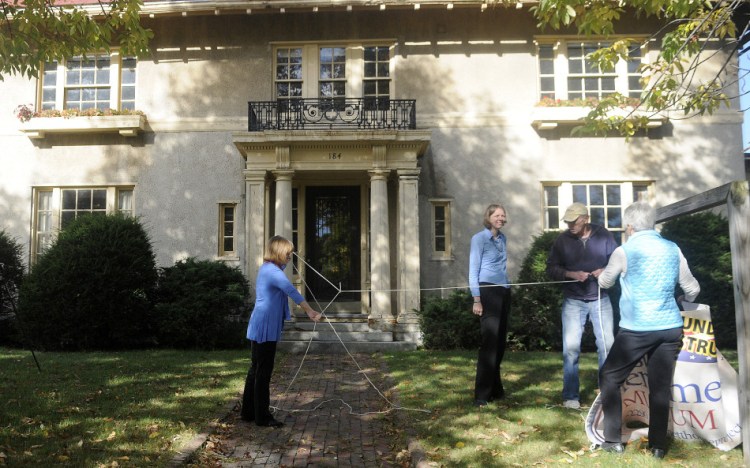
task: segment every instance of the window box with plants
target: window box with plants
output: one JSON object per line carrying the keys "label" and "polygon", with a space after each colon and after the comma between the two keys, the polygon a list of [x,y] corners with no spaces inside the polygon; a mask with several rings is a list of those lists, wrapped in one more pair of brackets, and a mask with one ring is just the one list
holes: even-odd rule
{"label": "window box with plants", "polygon": [[[562,100],[558,99],[544,98],[532,109],[532,126],[538,130],[551,130],[563,125],[581,125],[586,117],[599,102],[596,98]],[[663,125],[666,120],[661,114],[651,115],[639,109],[640,100],[628,98],[627,106],[615,109],[619,115],[624,116],[633,113],[640,116],[647,115],[649,123],[647,128],[655,128]]]}
{"label": "window box with plants", "polygon": [[16,115],[21,122],[19,130],[32,139],[43,139],[49,134],[116,133],[128,137],[133,137],[145,130],[147,121],[143,112],[135,110],[92,109],[80,110],[76,109],[35,111],[29,106],[23,105],[16,108]]}

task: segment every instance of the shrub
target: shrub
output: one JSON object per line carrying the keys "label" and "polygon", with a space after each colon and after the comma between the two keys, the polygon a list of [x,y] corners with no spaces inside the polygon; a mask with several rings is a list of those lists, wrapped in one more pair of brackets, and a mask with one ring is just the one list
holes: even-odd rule
{"label": "shrub", "polygon": [[138,220],[116,214],[111,216],[93,215],[80,216],[60,232],[56,240],[38,260],[21,287],[19,299],[19,319],[24,327],[26,337],[35,345],[47,350],[102,349],[117,349],[139,347],[148,343],[149,333],[148,317],[152,308],[151,299],[157,276],[152,249],[148,236]]}
{"label": "shrub", "polygon": [[455,291],[446,299],[433,295],[426,298],[421,309],[418,314],[423,337],[424,347],[428,349],[474,349],[478,347],[481,341],[479,319],[472,314],[473,298],[468,290]]}
{"label": "shrub", "polygon": [[244,338],[247,325],[247,301],[249,294],[249,287],[246,278],[240,270],[215,261],[200,261],[193,258],[189,258],[161,271],[158,284],[158,301],[155,307],[154,321],[159,344],[163,346],[182,348],[200,348],[207,349],[245,346],[246,342]]}
{"label": "shrub", "polygon": [[[509,343],[512,347],[524,350],[541,350],[562,349],[561,314],[562,294],[559,284],[533,284],[517,287],[513,292],[510,325]],[[546,274],[546,264],[552,245],[560,232],[546,232],[534,237],[528,252],[522,263],[516,283],[545,283],[550,281]]]}
{"label": "shrub", "polygon": [[664,223],[661,233],[664,238],[671,240],[679,246],[687,260],[691,270],[701,286],[701,291],[696,301],[710,306],[716,341],[719,348],[736,349],[737,341],[731,258],[728,221],[720,215],[707,211],[692,215],[680,217]]}
{"label": "shrub", "polygon": [[0,344],[5,345],[17,346],[21,344],[16,321],[16,306],[17,292],[22,282],[24,271],[21,245],[4,230],[0,230]]}

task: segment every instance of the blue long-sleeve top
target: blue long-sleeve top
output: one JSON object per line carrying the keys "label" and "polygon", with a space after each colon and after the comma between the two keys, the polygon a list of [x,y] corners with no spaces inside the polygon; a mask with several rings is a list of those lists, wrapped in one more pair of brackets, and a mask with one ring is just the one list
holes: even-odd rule
{"label": "blue long-sleeve top", "polygon": [[480,290],[479,283],[483,282],[501,285],[508,285],[507,270],[506,271],[507,258],[506,237],[502,232],[498,232],[497,236],[493,237],[490,229],[486,228],[476,234],[472,237],[470,247],[469,270],[469,284],[472,296],[480,296]]}
{"label": "blue long-sleeve top", "polygon": [[290,320],[291,316],[287,297],[291,298],[297,305],[305,300],[285,275],[282,268],[271,262],[266,262],[259,268],[255,291],[256,296],[255,305],[250,318],[246,339],[260,343],[270,341],[276,341],[280,339],[284,320]]}

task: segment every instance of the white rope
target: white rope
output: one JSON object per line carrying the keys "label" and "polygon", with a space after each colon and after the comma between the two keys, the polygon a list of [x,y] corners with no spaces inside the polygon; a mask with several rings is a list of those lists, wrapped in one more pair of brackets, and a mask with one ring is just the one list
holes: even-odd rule
{"label": "white rope", "polygon": [[[389,410],[360,413],[354,412],[353,407],[341,398],[336,398],[325,400],[321,402],[313,408],[304,410],[300,409],[283,409],[277,406],[269,406],[273,410],[279,410],[291,413],[308,412],[313,412],[328,402],[339,401],[349,408],[349,414],[357,416],[362,416],[374,414],[386,414],[394,410],[400,410],[430,413],[430,410],[398,406],[389,400],[372,381],[345,344],[330,320],[326,316],[325,312],[335,300],[342,291],[325,278],[320,272],[310,267],[317,274],[337,290],[337,292],[328,304],[323,308],[306,282],[302,280],[304,285],[309,291],[321,312],[321,315],[326,321],[348,355],[370,385],[390,407]],[[286,389],[279,397],[278,400],[282,399],[286,394],[294,383],[298,375],[301,370],[310,348],[314,334],[311,333],[305,352],[295,373]],[[313,322],[313,333],[317,327],[317,322]],[[305,261],[298,256],[303,262]]]}
{"label": "white rope", "polygon": [[[344,290],[334,284],[297,254],[293,253],[307,267],[323,279],[337,292],[325,307],[321,307],[312,290],[302,278],[302,283],[307,289],[320,310],[322,318],[324,318],[348,355],[370,385],[390,407],[386,410],[361,413],[354,412],[352,406],[340,398],[334,398],[323,401],[311,409],[284,409],[278,406],[269,406],[274,411],[283,411],[291,413],[313,412],[325,404],[334,401],[339,401],[349,408],[349,414],[359,416],[375,414],[386,414],[394,410],[400,410],[430,413],[429,410],[399,406],[390,401],[376,386],[365,371],[359,364],[354,356],[347,347],[332,323],[328,318],[325,312],[332,304],[340,294],[345,293],[414,291],[412,290],[429,291],[460,289],[469,289],[468,285],[428,288],[408,289],[404,288],[384,289],[356,289]],[[289,391],[296,380],[308,355],[317,326],[317,322],[313,322],[313,329],[298,368],[287,387],[277,399],[281,400]],[[575,282],[577,280],[566,280],[562,281],[514,283],[483,285],[478,286],[482,288],[518,286],[527,286]],[[299,269],[293,265],[299,275]],[[601,305],[600,307],[600,324],[601,322]]]}

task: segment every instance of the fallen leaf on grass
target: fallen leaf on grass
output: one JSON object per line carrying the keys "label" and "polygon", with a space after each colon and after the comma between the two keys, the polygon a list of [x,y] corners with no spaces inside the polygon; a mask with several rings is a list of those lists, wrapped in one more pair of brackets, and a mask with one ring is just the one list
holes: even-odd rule
{"label": "fallen leaf on grass", "polygon": [[153,439],[159,436],[161,434],[158,432],[150,432],[148,436],[149,439]]}
{"label": "fallen leaf on grass", "polygon": [[107,437],[106,439],[107,441],[111,441],[115,439],[116,435],[116,431],[112,431]]}
{"label": "fallen leaf on grass", "polygon": [[465,444],[464,442],[460,442],[460,441],[455,444],[455,447],[461,449],[459,448],[464,448]]}

